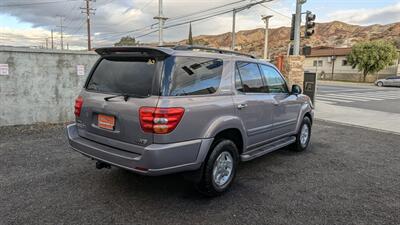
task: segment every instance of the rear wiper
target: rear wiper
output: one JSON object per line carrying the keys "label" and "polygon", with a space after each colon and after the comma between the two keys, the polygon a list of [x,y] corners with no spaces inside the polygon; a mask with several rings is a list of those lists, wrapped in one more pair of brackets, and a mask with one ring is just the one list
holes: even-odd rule
{"label": "rear wiper", "polygon": [[125,97],[124,98],[125,103],[130,97],[143,98],[148,97],[146,96],[131,94],[117,94],[119,95],[108,96],[110,97],[105,97],[104,100],[107,101],[113,98],[119,97],[123,96],[121,97]]}

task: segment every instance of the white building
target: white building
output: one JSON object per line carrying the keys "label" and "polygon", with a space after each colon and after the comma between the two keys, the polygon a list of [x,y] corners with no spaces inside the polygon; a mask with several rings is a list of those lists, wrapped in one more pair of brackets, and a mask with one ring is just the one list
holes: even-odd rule
{"label": "white building", "polygon": [[[347,55],[351,52],[351,48],[342,48],[322,47],[317,48],[313,48],[310,55],[306,56],[305,63],[304,67],[305,71],[312,72],[316,72],[318,79],[331,80],[354,81],[362,81],[363,77],[362,73],[357,70],[356,68],[354,69],[348,64],[347,59]],[[383,78],[389,76],[396,75],[400,75],[399,59],[395,61],[393,66],[390,66],[379,72],[378,74],[368,75],[366,79],[367,82],[372,82],[379,78]]]}

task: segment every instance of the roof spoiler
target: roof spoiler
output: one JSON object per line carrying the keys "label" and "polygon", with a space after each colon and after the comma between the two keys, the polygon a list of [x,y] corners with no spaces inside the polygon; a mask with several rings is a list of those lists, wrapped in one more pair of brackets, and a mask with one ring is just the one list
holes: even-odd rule
{"label": "roof spoiler", "polygon": [[190,45],[177,45],[175,46],[168,46],[166,47],[170,47],[175,50],[184,50],[189,51],[198,50],[207,52],[211,52],[223,54],[228,54],[232,55],[243,56],[252,58],[256,59],[254,58],[256,57],[250,54],[243,53],[236,51],[227,50],[209,47],[204,46]]}
{"label": "roof spoiler", "polygon": [[148,56],[155,57],[159,57],[164,58],[170,56],[173,52],[173,50],[168,48],[142,47],[107,47],[103,48],[99,48],[95,50],[95,52],[102,56],[123,56],[150,57]]}

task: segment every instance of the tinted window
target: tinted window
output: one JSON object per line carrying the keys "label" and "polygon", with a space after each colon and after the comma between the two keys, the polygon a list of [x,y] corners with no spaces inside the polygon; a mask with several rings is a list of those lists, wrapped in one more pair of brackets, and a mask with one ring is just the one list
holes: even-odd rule
{"label": "tinted window", "polygon": [[87,85],[87,90],[91,90],[99,92],[110,93],[124,93],[145,96],[149,95],[151,92],[153,80],[156,68],[156,61],[153,59],[140,59],[118,58],[111,59],[102,59],[93,73]]}
{"label": "tinted window", "polygon": [[288,92],[286,84],[284,80],[278,72],[273,68],[269,66],[263,65],[261,65],[261,69],[263,73],[263,75],[265,79],[267,84],[268,90],[271,93],[286,93]]}
{"label": "tinted window", "polygon": [[[240,92],[255,93],[265,92],[265,88],[261,77],[261,74],[257,65],[258,64],[252,63],[242,62],[238,62],[237,65],[236,82],[237,90],[242,91]],[[238,83],[240,78],[241,84]]]}
{"label": "tinted window", "polygon": [[221,79],[223,66],[223,61],[219,59],[206,58],[190,57],[176,57],[175,62],[175,66],[170,87],[169,95],[173,96],[188,95],[196,95],[211,94],[216,92],[219,87]]}

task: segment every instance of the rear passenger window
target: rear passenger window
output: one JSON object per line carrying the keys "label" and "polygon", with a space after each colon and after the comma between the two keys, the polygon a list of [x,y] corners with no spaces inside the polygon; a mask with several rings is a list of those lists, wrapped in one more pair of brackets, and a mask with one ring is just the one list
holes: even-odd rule
{"label": "rear passenger window", "polygon": [[284,80],[278,72],[273,68],[269,66],[264,65],[260,65],[264,77],[266,81],[269,92],[270,93],[288,93],[288,92],[285,80]]}
{"label": "rear passenger window", "polygon": [[[265,92],[265,88],[262,79],[260,71],[257,65],[258,64],[253,63],[243,62],[239,62],[235,65],[237,65],[236,73],[235,77],[236,81],[236,86],[237,90],[242,92],[249,93],[258,93]],[[240,79],[241,83],[238,83]]]}
{"label": "rear passenger window", "polygon": [[208,58],[190,57],[176,57],[174,70],[171,81],[169,95],[171,96],[194,95],[202,95],[215,93],[219,87],[221,79],[223,66],[223,61],[219,59]]}

